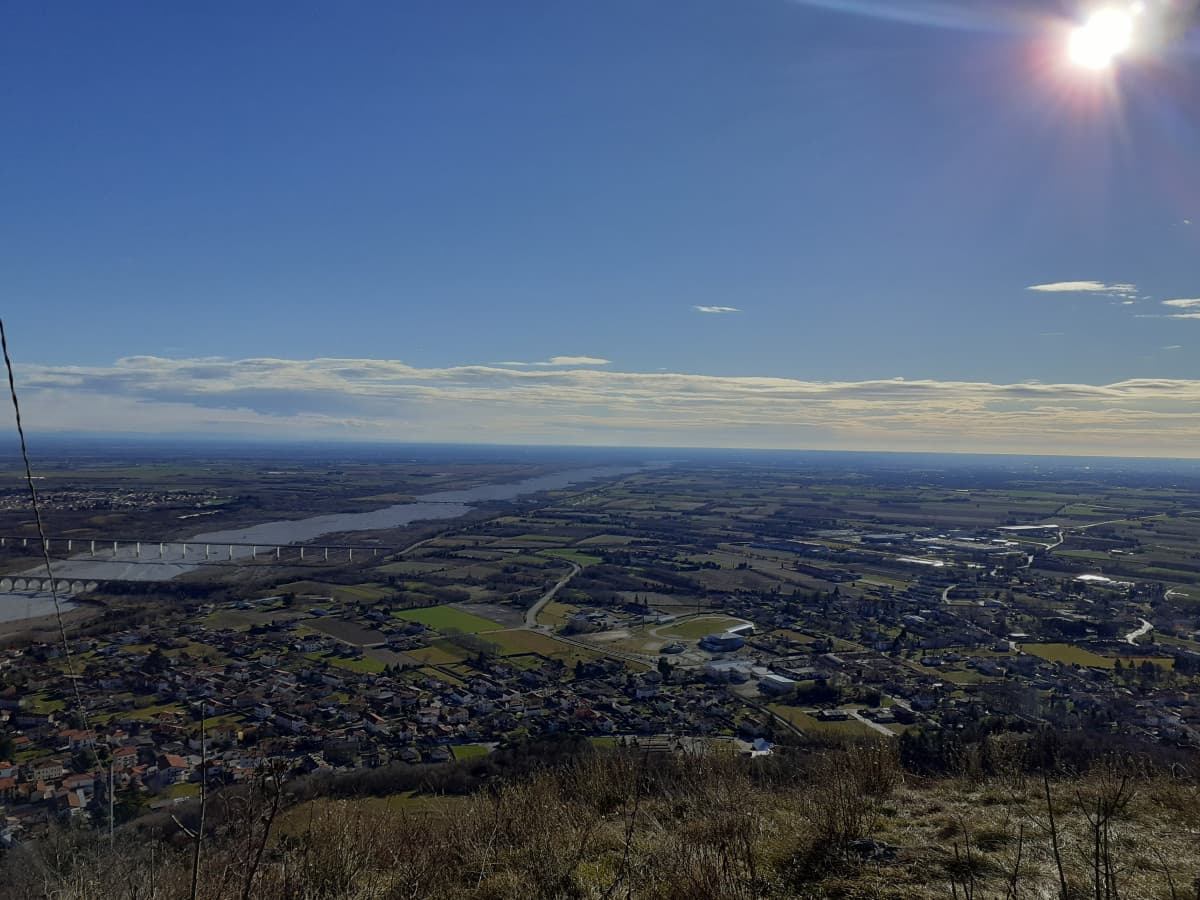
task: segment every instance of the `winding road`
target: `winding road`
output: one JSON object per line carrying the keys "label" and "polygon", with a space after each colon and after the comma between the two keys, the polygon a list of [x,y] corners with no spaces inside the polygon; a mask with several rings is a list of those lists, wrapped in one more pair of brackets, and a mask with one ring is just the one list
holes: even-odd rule
{"label": "winding road", "polygon": [[1125,640],[1130,644],[1136,646],[1137,642],[1137,638],[1141,637],[1147,634],[1153,629],[1153,624],[1143,618],[1139,628],[1132,631],[1125,636]]}

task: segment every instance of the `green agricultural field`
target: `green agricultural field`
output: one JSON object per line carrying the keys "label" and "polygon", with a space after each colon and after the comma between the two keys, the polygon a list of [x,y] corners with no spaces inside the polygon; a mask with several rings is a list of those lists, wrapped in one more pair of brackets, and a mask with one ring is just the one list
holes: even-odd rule
{"label": "green agricultural field", "polygon": [[383,662],[369,657],[355,658],[349,658],[336,655],[330,656],[318,653],[305,654],[305,658],[315,661],[321,661],[326,662],[333,666],[362,674],[374,674],[381,673],[386,666]]}
{"label": "green agricultural field", "polygon": [[464,760],[488,755],[492,749],[486,745],[478,744],[465,744],[451,747],[455,760]]}
{"label": "green agricultural field", "polygon": [[803,731],[811,734],[818,733],[832,735],[873,737],[879,735],[873,729],[854,719],[828,722],[822,721],[798,708],[779,704],[770,704],[768,708]]}
{"label": "green agricultural field", "polygon": [[946,681],[956,684],[974,684],[996,680],[974,670],[968,669],[944,669],[940,671],[940,677]]}
{"label": "green agricultural field", "polygon": [[659,629],[659,634],[688,639],[698,639],[710,634],[723,632],[732,627],[746,623],[746,620],[723,615],[704,615],[671,624]]}
{"label": "green agricultural field", "polygon": [[466,658],[467,652],[447,641],[441,640],[433,642],[430,646],[414,650],[405,651],[405,655],[421,663],[428,665],[443,665],[457,663]]}
{"label": "green agricultural field", "polygon": [[564,625],[571,616],[581,609],[577,606],[556,601],[550,601],[540,612],[538,618],[539,623],[549,625],[556,628]]}
{"label": "green agricultural field", "polygon": [[541,555],[547,556],[551,556],[573,562],[581,566],[587,566],[599,564],[602,560],[601,557],[588,554],[576,549],[570,548],[565,549],[554,549],[541,551]]}
{"label": "green agricultural field", "polygon": [[452,672],[444,668],[428,667],[424,667],[415,671],[420,675],[426,678],[431,677],[453,685],[460,686],[465,682]]}
{"label": "green agricultural field", "polygon": [[44,694],[38,694],[31,697],[30,711],[36,714],[46,714],[59,711],[65,708],[65,701],[58,699],[50,699]]}
{"label": "green agricultural field", "polygon": [[508,546],[521,547],[559,546],[564,544],[571,543],[571,538],[556,535],[531,533],[508,538],[498,538],[496,543]]}
{"label": "green agricultural field", "polygon": [[622,546],[630,543],[635,539],[627,536],[611,534],[601,534],[588,538],[584,539],[578,542],[578,546]]}
{"label": "green agricultural field", "polygon": [[394,616],[410,621],[417,622],[442,631],[453,630],[473,634],[494,631],[502,626],[495,622],[457,609],[451,606],[443,605],[424,608],[392,611]]}
{"label": "green agricultural field", "polygon": [[175,703],[166,703],[147,706],[119,713],[115,717],[119,719],[128,718],[132,719],[147,720],[164,713],[180,715],[186,714],[183,707]]}
{"label": "green agricultural field", "polygon": [[530,653],[537,654],[547,658],[559,659],[571,666],[576,660],[591,661],[602,654],[557,640],[543,633],[520,630],[494,632],[487,638],[501,646],[504,656],[511,656]]}
{"label": "green agricultural field", "polygon": [[1074,645],[1062,643],[1054,643],[1034,644],[1021,644],[1021,650],[1052,662],[1062,662],[1069,665],[1077,664],[1087,667],[1109,669],[1114,668],[1117,658],[1121,659],[1123,665],[1138,665],[1147,660],[1167,669],[1173,668],[1174,660],[1170,658],[1142,657],[1115,657],[1103,656]]}
{"label": "green agricultural field", "polygon": [[215,630],[247,631],[255,623],[250,619],[238,611],[224,610],[217,610],[210,614],[202,620],[204,625]]}
{"label": "green agricultural field", "polygon": [[[543,569],[555,563],[541,556],[536,556],[525,554],[519,555],[509,556],[504,559],[504,563],[508,565],[521,565],[539,569]],[[558,551],[545,551],[548,553],[555,553]]]}
{"label": "green agricultural field", "polygon": [[814,643],[817,639],[809,635],[798,632],[788,629],[780,629],[771,632],[771,636],[793,642],[794,643],[805,644]]}
{"label": "green agricultural field", "polygon": [[387,564],[373,570],[386,575],[422,575],[430,573],[443,571],[451,566],[450,562],[409,560]]}
{"label": "green agricultural field", "polygon": [[[375,584],[367,583],[353,586],[339,585],[315,581],[299,581],[281,585],[277,589],[278,593],[290,592],[300,596],[306,594],[332,598],[339,601],[352,602],[375,602],[391,595],[392,589]],[[295,605],[302,606],[301,602]]]}

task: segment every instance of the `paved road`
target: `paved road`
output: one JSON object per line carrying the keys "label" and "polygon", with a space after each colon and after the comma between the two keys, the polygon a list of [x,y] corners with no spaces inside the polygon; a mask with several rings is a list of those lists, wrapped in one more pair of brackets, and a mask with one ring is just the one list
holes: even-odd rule
{"label": "paved road", "polygon": [[1125,640],[1130,644],[1136,646],[1138,638],[1147,634],[1153,629],[1153,624],[1143,618],[1139,628],[1132,631],[1125,636]]}
{"label": "paved road", "polygon": [[1080,526],[1075,526],[1080,530],[1085,530],[1102,525],[1141,521],[1159,518],[1165,518],[1167,514],[1162,513],[1149,515],[1126,517],[1091,523]]}
{"label": "paved road", "polygon": [[563,588],[569,583],[571,579],[581,572],[581,566],[575,563],[571,563],[571,571],[560,580],[525,612],[525,628],[537,628],[537,616],[541,611],[557,594]]}
{"label": "paved road", "polygon": [[865,717],[857,710],[847,710],[852,718],[872,729],[890,738],[896,738],[897,734],[884,726]]}

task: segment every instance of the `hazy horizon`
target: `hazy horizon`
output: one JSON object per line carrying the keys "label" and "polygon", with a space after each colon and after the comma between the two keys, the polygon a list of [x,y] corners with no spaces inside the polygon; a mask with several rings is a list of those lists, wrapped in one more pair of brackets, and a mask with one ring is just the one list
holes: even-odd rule
{"label": "hazy horizon", "polygon": [[[1140,456],[1052,453],[1011,453],[984,451],[905,450],[790,447],[783,448],[597,444],[555,444],[543,443],[511,444],[483,441],[452,442],[286,437],[223,435],[176,435],[161,433],[90,433],[48,432],[28,434],[35,463],[38,457],[58,459],[57,454],[65,452],[76,453],[91,450],[104,459],[124,451],[180,449],[208,453],[226,451],[231,457],[258,450],[271,458],[276,453],[369,455],[388,450],[418,453],[449,450],[508,458],[508,454],[535,454],[580,456],[591,453],[603,459],[612,454],[659,457],[681,454],[680,462],[692,462],[689,456],[714,457],[742,454],[773,460],[790,457],[818,459],[848,457],[871,460],[957,460],[1003,464],[1019,462],[1058,464],[1126,463],[1141,464],[1177,463],[1187,469],[1200,465],[1200,457]],[[0,440],[0,458],[19,458],[20,450],[13,435],[12,440]]]}

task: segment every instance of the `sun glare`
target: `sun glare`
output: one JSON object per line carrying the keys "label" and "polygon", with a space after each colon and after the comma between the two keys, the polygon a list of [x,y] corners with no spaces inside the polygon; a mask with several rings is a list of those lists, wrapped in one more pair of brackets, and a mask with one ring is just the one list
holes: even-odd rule
{"label": "sun glare", "polygon": [[1084,24],[1075,29],[1071,34],[1068,51],[1071,59],[1076,65],[1093,70],[1103,70],[1109,68],[1115,59],[1130,49],[1133,39],[1136,8],[1127,11],[1115,8],[1106,8],[1093,13]]}

